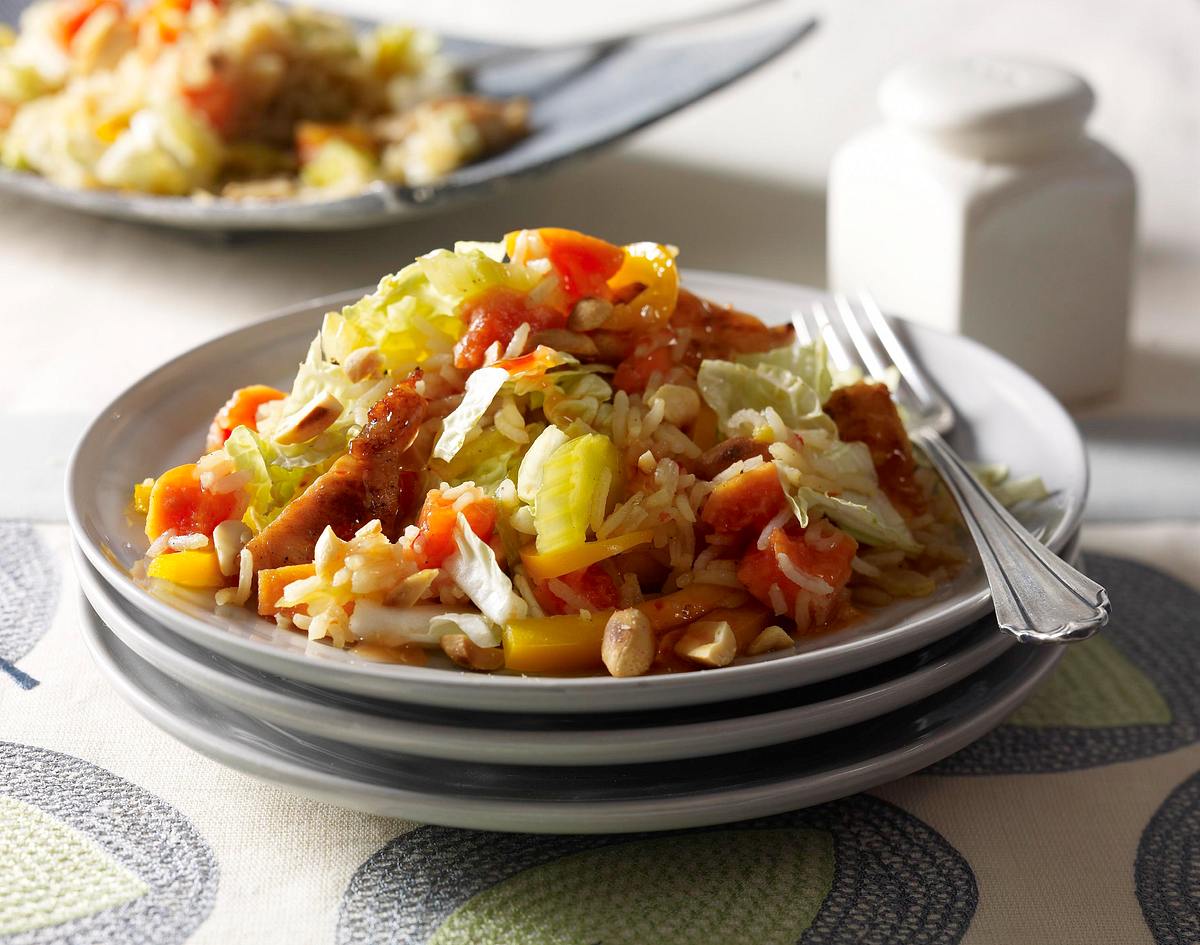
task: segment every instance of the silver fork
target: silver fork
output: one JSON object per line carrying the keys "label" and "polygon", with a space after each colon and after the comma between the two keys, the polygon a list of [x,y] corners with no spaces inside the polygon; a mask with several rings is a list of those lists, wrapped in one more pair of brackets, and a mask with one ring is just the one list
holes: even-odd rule
{"label": "silver fork", "polygon": [[[800,337],[823,338],[833,363],[841,369],[859,366],[870,377],[883,381],[894,367],[900,378],[896,398],[905,411],[911,440],[922,448],[957,502],[983,562],[1000,628],[1024,642],[1057,643],[1086,639],[1107,623],[1111,607],[1105,589],[1066,563],[1030,534],[985,488],[941,436],[955,425],[955,413],[911,356],[874,301],[863,295],[857,307],[841,294],[834,299],[834,315],[821,303],[814,304],[808,313],[797,313],[794,319]],[[840,324],[851,347],[845,345],[834,324]]]}

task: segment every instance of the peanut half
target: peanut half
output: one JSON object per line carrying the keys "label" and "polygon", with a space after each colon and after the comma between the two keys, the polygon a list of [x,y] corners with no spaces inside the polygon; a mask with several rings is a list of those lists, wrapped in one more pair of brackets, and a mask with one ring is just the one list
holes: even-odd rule
{"label": "peanut half", "polygon": [[638,610],[631,608],[614,612],[606,625],[602,640],[601,655],[605,665],[614,677],[642,676],[648,671],[654,659],[656,649],[654,636],[649,619]]}

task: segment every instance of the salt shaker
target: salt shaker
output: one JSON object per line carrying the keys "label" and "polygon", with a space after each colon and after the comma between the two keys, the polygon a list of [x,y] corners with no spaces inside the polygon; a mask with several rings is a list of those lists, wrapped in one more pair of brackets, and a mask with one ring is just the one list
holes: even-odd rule
{"label": "salt shaker", "polygon": [[1116,154],[1084,132],[1095,98],[1087,83],[1077,75],[1046,64],[989,57],[933,59],[909,65],[886,77],[878,98],[887,123],[853,138],[835,155],[829,179],[828,247],[831,288],[843,292],[869,291],[884,309],[937,328],[973,337],[1019,363],[1062,399],[1077,401],[1109,393],[1118,386],[1126,344],[1135,220],[1135,183],[1132,173]]}

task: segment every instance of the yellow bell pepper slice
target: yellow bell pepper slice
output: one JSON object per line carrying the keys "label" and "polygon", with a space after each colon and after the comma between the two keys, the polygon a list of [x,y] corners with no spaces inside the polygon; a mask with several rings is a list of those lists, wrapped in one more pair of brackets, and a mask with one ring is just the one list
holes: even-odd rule
{"label": "yellow bell pepper slice", "polygon": [[193,588],[219,588],[225,586],[229,580],[221,572],[215,551],[204,549],[161,554],[150,562],[147,573],[150,577]]}
{"label": "yellow bell pepper slice", "polygon": [[617,305],[613,313],[603,326],[606,330],[624,331],[642,329],[663,325],[669,320],[677,304],[679,289],[679,275],[675,260],[676,252],[670,247],[653,243],[635,243],[625,247],[626,256],[623,265],[608,282],[609,288],[616,292],[633,285],[643,285],[642,290],[629,302]]}
{"label": "yellow bell pepper slice", "polygon": [[502,638],[506,669],[524,673],[555,673],[585,672],[597,669],[602,665],[601,644],[606,624],[612,611],[593,613],[589,619],[576,615],[570,615],[512,620],[504,628]]}
{"label": "yellow bell pepper slice", "polygon": [[542,554],[531,552],[522,552],[522,560],[529,577],[537,581],[545,581],[572,572],[584,569],[598,562],[622,553],[632,548],[651,541],[654,534],[652,530],[643,530],[607,539],[593,541],[574,547]]}
{"label": "yellow bell pepper slice", "polygon": [[146,514],[149,509],[149,502],[154,483],[153,479],[148,478],[141,483],[135,484],[133,491],[133,506],[135,511],[142,514]]}

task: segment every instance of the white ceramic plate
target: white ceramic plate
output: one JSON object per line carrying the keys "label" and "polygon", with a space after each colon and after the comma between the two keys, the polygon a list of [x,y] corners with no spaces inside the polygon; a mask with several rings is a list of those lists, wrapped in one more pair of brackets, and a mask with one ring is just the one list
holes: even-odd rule
{"label": "white ceramic plate", "polygon": [[761,747],[816,735],[874,718],[940,691],[985,666],[1016,643],[987,617],[930,647],[845,678],[745,700],[682,709],[608,715],[525,715],[410,706],[337,693],[295,683],[246,667],[189,643],[140,614],[108,588],[75,547],[73,551],[83,591],[97,614],[122,643],[161,672],[201,694],[247,715],[297,732],[370,748],[441,758],[490,763],[565,765],[629,764],[713,755]]}
{"label": "white ceramic plate", "polygon": [[[358,298],[361,290],[304,304],[200,346],[150,373],[104,409],[85,433],[72,457],[67,479],[68,516],[77,542],[104,580],[142,612],[202,646],[275,675],[344,692],[424,704],[531,712],[611,711],[658,708],[741,698],[841,676],[913,651],[954,632],[989,611],[989,598],[981,566],[974,564],[928,598],[896,604],[839,631],[814,637],[792,653],[748,660],[714,672],[620,679],[608,677],[546,678],[462,672],[450,664],[415,667],[384,664],[307,640],[243,609],[227,608],[221,613],[182,597],[169,604],[138,587],[125,571],[142,555],[147,544],[140,524],[127,516],[131,484],[199,455],[212,414],[233,388],[257,381],[288,388],[298,359],[318,328],[323,312]],[[1078,432],[1066,412],[1037,382],[998,355],[966,339],[906,325],[911,345],[954,402],[962,419],[954,439],[964,456],[1009,464],[1017,475],[1040,474],[1054,494],[1051,498],[1017,514],[1058,551],[1078,528],[1087,490],[1087,461]],[[813,290],[791,284],[694,271],[685,275],[687,285],[704,296],[736,305],[773,322],[786,321],[794,309],[822,296]]]}
{"label": "white ceramic plate", "polygon": [[99,668],[119,693],[150,721],[200,753],[247,774],[327,803],[380,815],[463,828],[541,833],[608,833],[675,829],[738,821],[821,803],[890,781],[938,761],[984,734],[1017,708],[1060,659],[1063,648],[1017,645],[975,674],[936,695],[877,720],[815,738],[734,754],[653,764],[576,767],[543,767],[477,764],[376,751],[293,733],[240,713],[175,682],[122,645],[81,598],[83,637]]}

